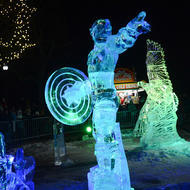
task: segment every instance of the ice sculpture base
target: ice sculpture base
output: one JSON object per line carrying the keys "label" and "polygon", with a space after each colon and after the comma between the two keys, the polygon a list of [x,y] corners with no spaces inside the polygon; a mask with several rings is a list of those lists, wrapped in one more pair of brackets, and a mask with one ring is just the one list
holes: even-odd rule
{"label": "ice sculpture base", "polygon": [[115,129],[114,132],[116,139],[116,140],[118,143],[118,147],[119,153],[117,158],[116,159],[117,165],[116,163],[116,168],[115,168],[112,170],[99,168],[99,166],[98,165],[91,168],[90,167],[90,171],[87,176],[88,178],[88,190],[134,190],[130,185],[130,179],[128,165],[124,150],[121,136],[120,127],[119,123],[116,123]]}
{"label": "ice sculpture base", "polygon": [[190,153],[190,142],[189,142],[182,138],[178,137],[178,138],[171,139],[166,142],[162,142],[155,144],[157,143],[151,144],[141,144],[143,148],[143,149],[150,150],[162,150],[168,152],[175,152],[175,154],[182,154],[187,155],[185,154],[189,155]]}
{"label": "ice sculpture base", "polygon": [[[101,171],[101,169],[97,166],[91,168],[89,173],[88,174],[88,184],[89,190],[121,190],[120,186],[120,182],[118,176],[112,172],[107,170],[108,171]],[[130,189],[126,189],[124,190],[128,190]]]}
{"label": "ice sculpture base", "polygon": [[133,188],[128,187],[130,186],[123,187],[123,185],[121,183],[119,176],[110,171],[101,171],[101,170],[98,166],[98,165],[91,168],[90,169],[90,173],[89,171],[87,175],[88,179],[88,190],[136,190]]}

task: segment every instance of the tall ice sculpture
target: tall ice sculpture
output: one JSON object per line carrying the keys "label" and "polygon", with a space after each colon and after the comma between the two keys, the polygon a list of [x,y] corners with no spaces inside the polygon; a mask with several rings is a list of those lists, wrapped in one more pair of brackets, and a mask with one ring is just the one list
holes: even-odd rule
{"label": "tall ice sculpture", "polygon": [[[33,178],[35,166],[35,161],[33,157],[32,156],[28,157],[24,157],[24,153],[22,148],[17,149],[16,155],[15,159],[13,155],[7,155],[6,152],[5,148],[4,137],[2,133],[0,131],[0,190],[34,190],[34,185]],[[12,168],[14,168],[14,173]]]}
{"label": "tall ice sculpture", "polygon": [[185,140],[179,137],[176,127],[177,117],[176,113],[178,105],[178,99],[176,95],[173,91],[172,83],[171,83],[165,62],[163,49],[159,43],[149,40],[147,40],[147,56],[146,60],[147,72],[149,83],[139,82],[138,85],[144,88],[147,94],[147,98],[145,103],[140,112],[134,131],[134,136],[141,136],[141,143],[144,147],[149,148],[158,148],[171,149],[171,146],[175,147],[176,150],[179,144],[180,146],[180,150],[185,147],[189,147],[188,143],[185,142]]}
{"label": "tall ice sculpture", "polygon": [[102,19],[95,21],[90,30],[90,33],[94,42],[94,49],[89,53],[87,62],[88,66],[88,73],[89,79],[81,72],[75,69],[69,68],[64,68],[57,71],[51,75],[46,84],[45,95],[47,106],[56,119],[68,125],[78,124],[84,122],[89,116],[91,112],[90,110],[93,108],[93,136],[96,141],[95,148],[95,154],[97,159],[98,165],[91,168],[88,174],[88,182],[89,190],[131,190],[130,180],[127,161],[123,147],[121,136],[119,123],[116,123],[116,115],[118,108],[118,101],[114,84],[114,72],[119,55],[129,48],[133,46],[139,35],[150,31],[150,26],[144,19],[147,13],[141,12],[124,27],[122,27],[116,35],[112,35],[112,28],[109,19]]}
{"label": "tall ice sculpture", "polygon": [[129,48],[133,46],[137,38],[140,34],[148,32],[150,30],[150,26],[144,19],[146,15],[145,12],[141,12],[138,16],[128,23],[126,27],[121,28],[116,35],[112,35],[112,28],[109,20],[105,19],[97,20],[90,29],[90,32],[94,42],[94,48],[88,56],[88,71],[89,79],[92,85],[92,97],[94,106],[93,117],[93,135],[96,141],[95,148],[95,154],[97,159],[98,165],[90,169],[88,176],[89,190],[130,190],[130,181],[127,161],[125,155],[122,143],[119,123],[116,123],[116,115],[118,108],[118,101],[114,84],[114,72],[118,58],[118,55],[122,53]]}

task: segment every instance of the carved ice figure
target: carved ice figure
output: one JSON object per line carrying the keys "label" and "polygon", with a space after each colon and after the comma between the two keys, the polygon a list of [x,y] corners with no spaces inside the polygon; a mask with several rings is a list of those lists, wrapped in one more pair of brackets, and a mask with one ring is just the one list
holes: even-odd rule
{"label": "carved ice figure", "polygon": [[90,169],[88,176],[88,180],[89,190],[130,190],[131,188],[127,161],[125,155],[122,142],[119,123],[116,123],[116,115],[118,108],[118,101],[114,84],[114,72],[118,57],[118,56],[129,48],[133,46],[139,35],[150,31],[150,25],[144,20],[146,13],[144,12],[140,12],[138,16],[128,23],[126,27],[121,28],[116,35],[112,35],[112,28],[109,19],[101,19],[96,21],[90,29],[90,33],[94,42],[94,49],[89,53],[87,62],[88,66],[88,73],[89,79],[80,71],[76,69],[67,67],[55,71],[49,78],[46,84],[45,91],[45,98],[47,106],[54,117],[61,123],[72,126],[83,123],[90,116],[93,106],[93,136],[96,140],[95,149],[95,154],[97,159],[98,165]]}
{"label": "carved ice figure", "polygon": [[94,49],[88,54],[88,74],[92,87],[92,98],[94,106],[93,115],[93,135],[96,141],[95,148],[95,154],[97,159],[98,165],[90,169],[88,177],[89,190],[130,190],[131,187],[127,162],[124,151],[120,134],[120,128],[119,123],[116,123],[116,113],[118,109],[118,102],[116,94],[116,90],[114,84],[114,71],[118,59],[118,55],[133,46],[138,36],[143,33],[150,31],[150,26],[144,19],[146,15],[145,12],[141,12],[138,16],[128,23],[126,27],[120,29],[116,35],[112,35],[112,28],[109,19],[101,19],[96,21],[93,25],[90,30],[94,43]]}
{"label": "carved ice figure", "polygon": [[[17,151],[15,160],[14,161],[14,156],[10,155],[6,155],[5,150],[4,137],[2,133],[0,133],[0,189],[3,190],[15,190],[19,189],[30,190],[34,190],[34,183],[32,182],[33,176],[33,171],[35,167],[35,162],[33,158],[34,157],[28,157],[24,158],[22,149],[18,149]],[[12,171],[12,166],[14,165],[15,172]]]}
{"label": "carved ice figure", "polygon": [[11,189],[13,180],[11,179],[14,179],[14,174],[12,172],[12,165],[14,158],[12,155],[6,155],[6,151],[5,147],[4,138],[3,134],[0,131],[0,186],[2,190],[7,190]]}
{"label": "carved ice figure", "polygon": [[143,146],[150,147],[157,147],[168,146],[180,140],[182,140],[179,136],[176,129],[177,116],[176,113],[178,105],[178,99],[176,95],[173,91],[172,83],[171,82],[167,70],[164,57],[164,52],[162,47],[157,43],[153,41],[147,40],[147,57],[146,61],[148,80],[149,78],[149,83],[139,82],[139,86],[143,87],[147,94],[147,99],[140,113],[134,132],[137,135],[141,136],[141,142]]}
{"label": "carved ice figure", "polygon": [[4,137],[1,132],[0,135],[0,186],[2,189],[3,190],[6,188],[6,182],[7,166],[7,161],[5,152],[5,148]]}
{"label": "carved ice figure", "polygon": [[61,165],[62,164],[62,160],[63,158],[66,154],[66,148],[64,136],[64,126],[63,124],[58,122],[58,121],[54,119],[53,128],[54,144],[54,159],[55,157],[54,165],[57,166]]}
{"label": "carved ice figure", "polygon": [[[75,83],[71,86],[73,87],[67,87],[67,88],[64,92],[63,96],[62,96],[66,101],[69,107],[71,107],[72,104],[78,105],[80,102],[82,97],[85,97],[86,95],[91,93],[91,88],[89,88],[90,84],[88,80],[84,81],[75,81]],[[73,98],[73,94],[76,94],[75,98]]]}
{"label": "carved ice figure", "polygon": [[24,152],[22,148],[18,148],[20,149],[17,149],[16,156],[13,164],[14,164],[15,171],[16,175],[17,178],[23,182],[15,187],[19,188],[24,187],[29,190],[34,190],[34,184],[32,180],[33,180],[35,165],[35,161],[33,157],[32,156],[26,157],[24,156]]}
{"label": "carved ice figure", "polygon": [[[147,125],[148,120],[147,116],[148,110],[149,112],[150,102],[148,101],[146,101],[140,111],[139,116],[136,123],[135,127],[133,131],[133,135],[136,137],[141,137],[145,132]],[[145,83],[146,86],[146,83],[140,82],[138,82],[137,85],[142,87],[143,89]]]}

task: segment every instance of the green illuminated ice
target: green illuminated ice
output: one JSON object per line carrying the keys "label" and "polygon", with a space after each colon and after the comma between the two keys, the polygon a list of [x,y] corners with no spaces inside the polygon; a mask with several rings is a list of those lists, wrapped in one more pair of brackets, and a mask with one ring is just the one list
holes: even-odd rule
{"label": "green illuminated ice", "polygon": [[96,21],[93,25],[90,30],[94,43],[94,47],[88,56],[88,74],[92,87],[92,98],[94,106],[93,113],[93,136],[96,140],[95,149],[95,154],[97,159],[98,165],[90,169],[88,176],[88,180],[89,190],[129,190],[131,189],[128,166],[123,147],[121,136],[119,123],[116,123],[116,115],[118,108],[118,102],[116,94],[116,90],[114,84],[114,71],[119,55],[129,48],[133,46],[139,35],[150,31],[150,26],[144,19],[146,15],[145,11],[141,13],[127,24],[127,26],[120,29],[116,35],[112,35],[112,28],[109,19],[101,19]]}
{"label": "green illuminated ice", "polygon": [[185,141],[179,137],[176,128],[177,117],[176,113],[178,105],[178,99],[176,95],[173,91],[172,83],[171,82],[167,70],[164,57],[164,52],[162,47],[157,43],[153,41],[147,40],[147,57],[146,61],[148,80],[149,78],[149,83],[139,82],[138,85],[144,88],[147,94],[147,98],[145,103],[140,112],[134,131],[134,135],[141,137],[140,141],[143,146],[149,148],[167,148],[170,146],[182,145],[183,144],[187,145]]}
{"label": "green illuminated ice", "polygon": [[131,190],[129,173],[127,161],[124,150],[121,137],[120,127],[119,123],[116,123],[116,115],[118,108],[118,101],[114,84],[114,72],[119,55],[134,45],[139,35],[146,33],[150,31],[150,26],[144,19],[147,13],[141,12],[124,27],[119,30],[117,34],[112,35],[112,29],[110,21],[107,19],[100,19],[95,22],[90,29],[90,33],[94,42],[94,47],[88,56],[88,73],[89,79],[79,70],[71,68],[66,68],[60,69],[51,75],[46,84],[45,95],[47,106],[54,117],[59,121],[67,125],[76,125],[85,121],[89,116],[93,108],[93,136],[96,141],[95,148],[95,153],[98,165],[91,168],[88,174],[88,186],[89,190]]}

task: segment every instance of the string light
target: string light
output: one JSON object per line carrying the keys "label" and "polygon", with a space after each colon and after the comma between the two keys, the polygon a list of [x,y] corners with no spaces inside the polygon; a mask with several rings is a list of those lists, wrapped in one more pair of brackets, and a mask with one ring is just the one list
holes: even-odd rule
{"label": "string light", "polygon": [[31,19],[33,13],[38,9],[34,8],[30,8],[26,3],[26,0],[19,0],[15,2],[15,1],[10,0],[9,6],[6,8],[2,8],[2,10],[0,10],[0,15],[5,17],[9,19],[13,24],[14,26],[14,30],[12,33],[11,37],[8,38],[10,39],[4,39],[0,36],[0,47],[2,51],[0,53],[0,66],[7,66],[10,61],[17,59],[19,59],[20,55],[28,48],[30,48],[36,46],[36,44],[30,42],[30,37],[29,32],[30,26],[30,17]]}

